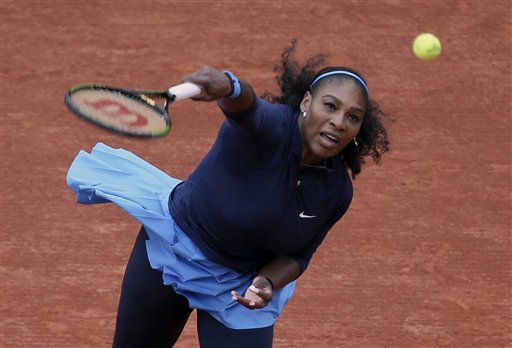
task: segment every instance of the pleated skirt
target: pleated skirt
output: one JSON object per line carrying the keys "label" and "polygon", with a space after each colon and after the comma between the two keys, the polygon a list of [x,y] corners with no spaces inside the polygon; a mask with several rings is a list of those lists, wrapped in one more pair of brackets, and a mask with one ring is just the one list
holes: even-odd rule
{"label": "pleated skirt", "polygon": [[208,311],[212,316],[229,328],[238,329],[245,329],[266,327],[273,324],[293,294],[295,282],[290,283],[282,289],[275,291],[273,299],[264,309],[249,310],[231,299],[231,291],[235,290],[243,295],[252,282],[252,275],[241,273],[207,259],[187,235],[176,223],[169,212],[168,201],[170,193],[181,181],[172,177],[130,152],[122,149],[114,149],[102,143],[97,143],[90,153],[80,151],[71,165],[67,175],[67,184],[76,193],[77,202],[83,204],[92,204],[113,202],[139,221],[145,228],[150,239],[146,241],[148,258],[152,268],[162,271],[163,282],[188,299],[190,307]]}

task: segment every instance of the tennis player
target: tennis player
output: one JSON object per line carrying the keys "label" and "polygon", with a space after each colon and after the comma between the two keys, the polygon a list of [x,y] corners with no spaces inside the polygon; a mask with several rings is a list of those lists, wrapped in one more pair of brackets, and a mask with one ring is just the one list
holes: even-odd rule
{"label": "tennis player", "polygon": [[388,136],[382,122],[383,113],[370,96],[367,83],[358,72],[344,67],[329,67],[318,70],[325,60],[322,55],[314,56],[301,67],[294,58],[296,40],[283,52],[281,64],[275,68],[281,93],[277,95],[266,94],[264,99],[257,97],[250,84],[227,71],[220,71],[206,66],[183,79],[201,87],[201,94],[193,99],[201,101],[215,101],[226,118],[212,147],[194,171],[183,181],[171,177],[130,152],[98,143],[89,154],[82,150],[73,162],[67,177],[68,185],[76,192],[79,203],[115,202],[143,224],[134,247],[123,279],[113,347],[170,347],[177,341],[193,309],[197,310],[199,340],[201,347],[272,347],[274,323],[293,294],[296,281],[306,269],[313,255],[331,228],[347,212],[353,193],[351,177],[358,175],[367,156],[379,163],[382,154],[389,150]]}

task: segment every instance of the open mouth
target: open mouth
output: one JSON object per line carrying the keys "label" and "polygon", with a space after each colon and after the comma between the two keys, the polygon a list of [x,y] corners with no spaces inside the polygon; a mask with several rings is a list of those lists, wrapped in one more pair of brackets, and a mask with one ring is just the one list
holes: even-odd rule
{"label": "open mouth", "polygon": [[321,138],[329,144],[329,143],[333,145],[337,145],[339,142],[338,138],[330,134],[323,132],[320,133]]}

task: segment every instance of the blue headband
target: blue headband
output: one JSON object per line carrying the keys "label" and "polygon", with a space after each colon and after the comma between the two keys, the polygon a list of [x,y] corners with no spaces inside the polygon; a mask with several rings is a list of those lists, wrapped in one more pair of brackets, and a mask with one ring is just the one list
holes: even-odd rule
{"label": "blue headband", "polygon": [[362,78],[355,74],[348,71],[342,70],[335,70],[337,71],[332,71],[322,74],[315,79],[311,84],[309,88],[311,91],[311,89],[314,85],[316,83],[321,79],[332,75],[347,75],[352,77],[359,81],[365,89],[368,95],[369,93],[368,88],[366,84],[363,80]]}

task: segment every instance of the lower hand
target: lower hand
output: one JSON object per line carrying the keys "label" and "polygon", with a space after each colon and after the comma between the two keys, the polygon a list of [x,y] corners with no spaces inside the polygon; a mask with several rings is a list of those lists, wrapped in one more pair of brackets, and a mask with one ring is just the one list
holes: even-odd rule
{"label": "lower hand", "polygon": [[245,307],[251,309],[259,309],[263,308],[272,300],[273,296],[273,290],[271,285],[265,277],[258,276],[254,278],[254,279],[250,287],[246,291],[243,297],[233,290],[231,293],[233,299]]}

